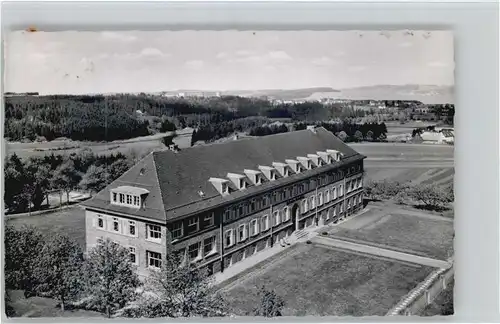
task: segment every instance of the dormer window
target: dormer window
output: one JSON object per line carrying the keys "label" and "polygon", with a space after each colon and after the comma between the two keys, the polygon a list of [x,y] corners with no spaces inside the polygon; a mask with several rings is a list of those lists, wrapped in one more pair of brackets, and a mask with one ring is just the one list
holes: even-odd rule
{"label": "dormer window", "polygon": [[229,187],[227,183],[223,183],[222,186],[222,190],[224,194],[229,194]]}
{"label": "dormer window", "polygon": [[256,176],[256,184],[258,185],[262,184],[262,179],[260,175],[258,173]]}
{"label": "dormer window", "polygon": [[276,174],[274,170],[272,170],[270,174],[270,179],[272,180],[276,180]]}
{"label": "dormer window", "polygon": [[136,208],[140,208],[145,197],[149,192],[149,191],[143,188],[128,186],[120,186],[111,190],[111,204],[119,205]]}
{"label": "dormer window", "polygon": [[240,189],[245,189],[246,187],[246,183],[244,179],[240,179]]}

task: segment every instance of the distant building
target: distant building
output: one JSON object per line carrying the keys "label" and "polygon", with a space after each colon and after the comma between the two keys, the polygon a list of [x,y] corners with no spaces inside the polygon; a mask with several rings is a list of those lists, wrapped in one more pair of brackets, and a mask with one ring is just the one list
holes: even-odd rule
{"label": "distant building", "polygon": [[440,144],[453,144],[454,142],[454,131],[451,129],[437,129],[434,131],[425,131],[419,136],[421,137],[423,142],[425,143]]}
{"label": "distant building", "polygon": [[305,228],[334,222],[354,214],[362,208],[363,188],[363,156],[344,143],[324,128],[313,128],[305,130],[261,137],[232,140],[219,144],[197,146],[179,151],[171,150],[151,153],[83,205],[86,217],[86,241],[88,250],[107,238],[129,248],[130,260],[137,265],[138,273],[146,277],[148,268],[159,268],[164,260],[168,242],[189,261],[212,272],[219,272],[258,252],[271,246]]}

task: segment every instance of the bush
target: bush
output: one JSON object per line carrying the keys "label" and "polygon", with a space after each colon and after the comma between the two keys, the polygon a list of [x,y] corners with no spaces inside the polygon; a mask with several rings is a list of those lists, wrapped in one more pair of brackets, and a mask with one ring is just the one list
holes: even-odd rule
{"label": "bush", "polygon": [[328,236],[328,232],[322,232],[322,235],[327,236]]}

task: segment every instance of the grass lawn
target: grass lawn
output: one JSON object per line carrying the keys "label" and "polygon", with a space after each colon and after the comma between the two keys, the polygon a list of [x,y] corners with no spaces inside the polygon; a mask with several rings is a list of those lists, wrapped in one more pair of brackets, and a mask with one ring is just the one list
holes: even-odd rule
{"label": "grass lawn", "polygon": [[407,182],[429,184],[441,181],[440,185],[447,185],[453,181],[454,169],[452,168],[390,168],[368,167],[365,169],[367,178],[374,181],[381,181],[386,180],[388,181]]}
{"label": "grass lawn", "polygon": [[268,289],[272,289],[285,300],[284,316],[356,316],[383,315],[431,272],[431,268],[407,265],[313,245],[303,245],[297,248],[297,253],[292,254],[270,265],[263,270],[240,279],[239,283],[231,287],[226,293],[226,297],[234,313],[241,316],[250,315],[253,309],[258,303],[257,288],[263,285]]}
{"label": "grass lawn", "polygon": [[11,225],[16,227],[20,227],[24,225],[31,225],[39,229],[45,233],[63,233],[76,240],[82,248],[85,248],[85,215],[83,210],[77,207],[74,207],[50,213],[30,216],[25,216],[17,218],[12,218],[5,221],[6,225]]}
{"label": "grass lawn", "polygon": [[22,316],[27,317],[86,317],[105,317],[104,315],[97,312],[77,309],[75,310],[66,310],[62,312],[56,301],[50,298],[36,297],[31,297],[25,300],[22,291],[11,291],[10,294],[12,301],[12,305],[14,309],[15,313],[14,317],[18,317]]}
{"label": "grass lawn", "polygon": [[344,238],[351,239],[378,244],[404,250],[414,254],[444,260],[448,257],[448,251],[452,251],[453,247],[453,235],[454,231],[452,222],[429,219],[423,217],[394,214],[390,214],[390,210],[375,217],[369,213],[363,214],[352,220],[362,222],[363,218],[371,217],[370,222],[364,222],[360,228],[356,228],[344,226],[342,224],[331,229],[328,233],[338,238]]}

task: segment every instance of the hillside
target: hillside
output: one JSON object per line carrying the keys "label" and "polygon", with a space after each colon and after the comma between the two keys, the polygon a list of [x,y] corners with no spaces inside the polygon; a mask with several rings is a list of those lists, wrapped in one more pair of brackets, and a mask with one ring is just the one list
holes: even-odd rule
{"label": "hillside", "polygon": [[371,86],[361,87],[342,89],[339,94],[339,98],[346,99],[369,100],[367,99],[380,100],[415,100],[420,101],[425,104],[439,104],[454,103],[454,88],[450,86],[418,85],[379,85],[375,86]]}

